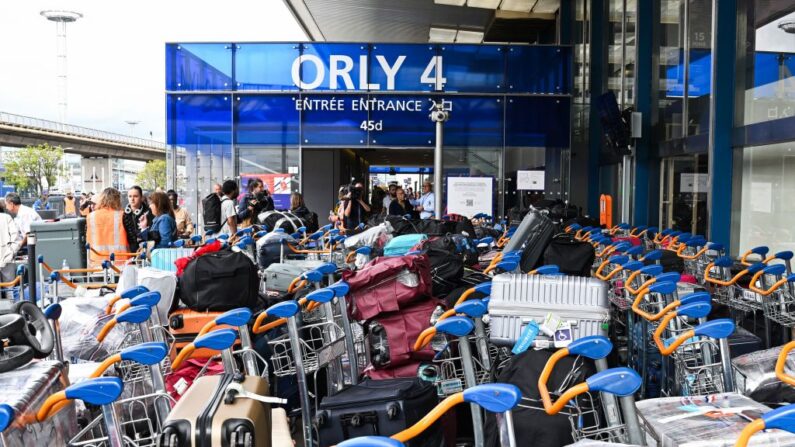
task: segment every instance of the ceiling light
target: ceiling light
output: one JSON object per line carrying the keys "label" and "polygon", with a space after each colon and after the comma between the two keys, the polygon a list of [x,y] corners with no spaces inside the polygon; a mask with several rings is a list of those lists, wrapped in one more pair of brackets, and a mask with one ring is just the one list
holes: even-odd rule
{"label": "ceiling light", "polygon": [[560,0],[538,0],[532,8],[532,12],[541,14],[546,13],[551,14],[557,12],[560,6]]}
{"label": "ceiling light", "polygon": [[429,35],[429,42],[450,43],[454,42],[456,37],[457,31],[454,29],[443,28],[439,28],[431,27]]}
{"label": "ceiling light", "polygon": [[454,42],[461,43],[482,43],[484,36],[484,32],[473,31],[459,30],[456,38]]}
{"label": "ceiling light", "polygon": [[780,29],[788,33],[795,34],[795,21],[789,20],[788,21],[784,21],[779,23],[778,26]]}
{"label": "ceiling light", "polygon": [[467,6],[472,7],[490,9],[497,9],[501,1],[502,0],[467,0]]}
{"label": "ceiling light", "polygon": [[437,4],[453,6],[463,6],[466,2],[466,0],[435,0],[433,1]]}
{"label": "ceiling light", "polygon": [[503,0],[500,6],[501,10],[529,13],[534,4],[538,0]]}

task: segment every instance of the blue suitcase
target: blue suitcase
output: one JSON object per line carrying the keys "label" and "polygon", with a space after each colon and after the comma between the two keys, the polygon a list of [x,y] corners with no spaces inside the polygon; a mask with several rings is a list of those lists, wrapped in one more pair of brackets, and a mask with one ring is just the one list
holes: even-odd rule
{"label": "blue suitcase", "polygon": [[406,235],[398,236],[389,241],[384,248],[384,256],[393,257],[400,256],[404,256],[421,242],[428,239],[427,235],[423,234],[408,234]]}

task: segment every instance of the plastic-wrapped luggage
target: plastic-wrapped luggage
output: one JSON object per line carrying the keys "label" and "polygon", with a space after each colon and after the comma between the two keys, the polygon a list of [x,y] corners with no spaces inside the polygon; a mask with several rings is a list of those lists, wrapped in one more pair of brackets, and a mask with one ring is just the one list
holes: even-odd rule
{"label": "plastic-wrapped luggage", "polygon": [[505,246],[503,251],[507,252],[521,250],[522,254],[520,265],[522,271],[527,272],[535,268],[541,263],[543,254],[546,248],[552,239],[555,232],[554,225],[550,219],[536,210],[530,210],[525,216]]}
{"label": "plastic-wrapped luggage", "polygon": [[380,314],[398,311],[414,302],[431,296],[432,290],[432,281],[430,275],[430,265],[426,255],[407,255],[399,257],[384,257],[374,259],[359,271],[343,271],[343,280],[347,282],[350,288],[348,296],[349,313],[355,320],[368,320]]}
{"label": "plastic-wrapped luggage", "polygon": [[270,264],[281,262],[282,258],[282,254],[286,255],[290,252],[289,248],[283,247],[283,243],[297,244],[297,242],[289,233],[271,232],[258,239],[256,243],[257,261],[260,268],[267,268]]}
{"label": "plastic-wrapped luggage", "polygon": [[259,222],[265,226],[269,232],[280,228],[284,229],[286,233],[291,234],[297,232],[299,227],[308,226],[302,219],[287,211],[267,211],[259,214],[258,218]]}
{"label": "plastic-wrapped luggage", "polygon": [[77,297],[64,300],[60,302],[62,309],[60,321],[60,330],[65,359],[72,363],[77,363],[83,361],[101,361],[113,354],[122,341],[125,335],[123,331],[118,330],[110,331],[102,343],[98,342],[96,337],[110,317],[106,315],[106,308],[109,302],[110,296],[100,297]]}
{"label": "plastic-wrapped luggage", "polygon": [[[762,405],[747,397],[734,393],[722,393],[706,396],[672,397],[643,400],[636,402],[637,411],[647,432],[647,445],[665,447],[716,447],[733,446],[742,430],[750,421],[758,418],[764,413],[770,411],[769,407]],[[753,445],[788,446],[795,445],[795,435],[777,430],[770,430],[754,435]],[[745,409],[738,413],[737,409]]]}
{"label": "plastic-wrapped luggage", "polygon": [[[160,293],[161,299],[157,306],[159,314],[160,320],[164,325],[167,320],[169,311],[171,310],[176,295],[177,285],[177,279],[175,273],[171,271],[164,271],[154,268],[137,268],[136,279],[136,285],[146,286],[150,291],[156,291]],[[127,290],[125,289],[116,289],[119,290]]]}
{"label": "plastic-wrapped luggage", "polygon": [[408,234],[395,237],[386,244],[384,248],[384,256],[402,256],[412,250],[419,244],[421,244],[429,238],[424,234]]}
{"label": "plastic-wrapped luggage", "polygon": [[176,267],[174,263],[177,259],[189,256],[193,254],[195,248],[164,248],[162,249],[154,249],[151,253],[150,263],[151,267],[165,271],[176,272]]}
{"label": "plastic-wrapped luggage", "polygon": [[394,230],[391,224],[387,221],[355,235],[347,237],[344,241],[345,249],[352,250],[361,247],[375,247],[379,248],[384,246],[392,237],[391,235]]}
{"label": "plastic-wrapped luggage", "polygon": [[569,276],[551,276],[515,274],[501,274],[493,277],[489,313],[491,321],[491,331],[490,336],[492,343],[503,345],[513,345],[530,321],[535,321],[541,329],[536,340],[543,338],[550,341],[550,332],[554,334],[554,339],[561,347],[572,340],[586,336],[595,335],[607,336],[607,323],[609,319],[609,303],[606,283],[597,279]]}
{"label": "plastic-wrapped luggage", "polygon": [[[778,346],[770,349],[754,352],[736,357],[732,361],[735,373],[735,381],[738,392],[758,402],[777,404],[782,402],[795,403],[795,388],[780,381],[775,374],[775,366],[782,348]],[[790,372],[795,371],[795,352],[791,352],[788,356],[784,370]]]}
{"label": "plastic-wrapped luggage", "polygon": [[[335,445],[344,440],[360,436],[375,435],[390,436],[411,426],[431,411],[438,402],[435,387],[429,382],[414,378],[413,379],[365,380],[321,401],[316,419],[321,446]],[[437,423],[406,445],[412,447],[441,445],[442,438],[441,421]]]}
{"label": "plastic-wrapped luggage", "polygon": [[[0,375],[0,395],[2,395],[2,403],[9,405],[17,418],[29,416],[35,413],[50,395],[63,390],[69,385],[66,366],[58,361],[41,361],[30,363],[18,369]],[[40,423],[27,421],[17,428],[13,424],[0,434],[0,445],[8,447],[55,446],[67,445],[77,432],[75,405],[71,403],[55,415]]]}

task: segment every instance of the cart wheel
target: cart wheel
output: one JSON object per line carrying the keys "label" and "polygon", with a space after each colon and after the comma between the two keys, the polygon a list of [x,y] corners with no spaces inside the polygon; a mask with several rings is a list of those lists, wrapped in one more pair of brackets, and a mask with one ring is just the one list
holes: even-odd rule
{"label": "cart wheel", "polygon": [[3,349],[0,353],[0,373],[11,371],[25,365],[34,358],[34,350],[29,346],[10,346]]}
{"label": "cart wheel", "polygon": [[24,324],[24,319],[19,315],[13,313],[11,314],[0,315],[0,339],[4,339],[8,338],[17,333],[23,328]]}
{"label": "cart wheel", "polygon": [[53,330],[42,311],[34,303],[27,301],[21,301],[15,305],[15,312],[22,316],[26,323],[22,329],[10,337],[13,344],[20,345],[27,345],[32,348],[35,358],[41,359],[50,355],[54,347],[54,334]]}

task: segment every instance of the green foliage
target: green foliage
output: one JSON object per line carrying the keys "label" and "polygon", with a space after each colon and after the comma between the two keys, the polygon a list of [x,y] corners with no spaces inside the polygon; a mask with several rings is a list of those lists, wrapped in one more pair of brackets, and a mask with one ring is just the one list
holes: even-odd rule
{"label": "green foliage", "polygon": [[152,160],[147,162],[143,169],[136,177],[136,183],[146,191],[153,191],[159,188],[165,189],[167,180],[166,171],[166,160]]}
{"label": "green foliage", "polygon": [[55,186],[58,178],[63,172],[62,160],[64,152],[61,147],[53,147],[45,143],[35,146],[28,146],[8,155],[4,163],[6,171],[6,183],[11,184],[22,190],[31,188],[38,194],[42,193],[45,187],[50,188]]}

